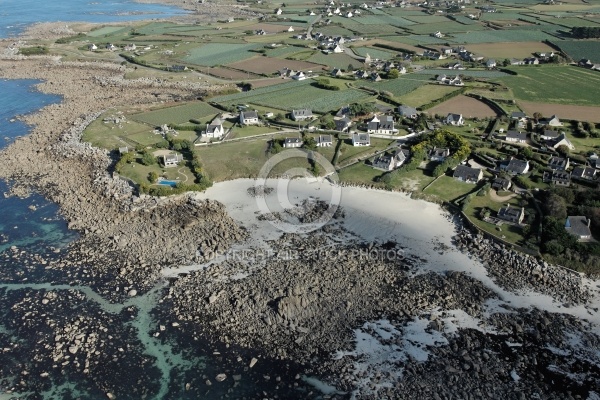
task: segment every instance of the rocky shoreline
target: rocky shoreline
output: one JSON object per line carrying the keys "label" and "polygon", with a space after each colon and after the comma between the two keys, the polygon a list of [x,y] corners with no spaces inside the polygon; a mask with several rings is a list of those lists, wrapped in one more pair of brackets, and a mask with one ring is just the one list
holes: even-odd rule
{"label": "rocky shoreline", "polygon": [[[319,377],[335,387],[329,398],[533,398],[585,398],[600,386],[597,326],[565,313],[549,312],[504,301],[502,295],[468,273],[449,270],[438,272],[426,269],[427,258],[400,243],[366,242],[345,227],[346,214],[342,209],[333,221],[312,234],[285,234],[265,244],[271,251],[248,245],[244,256],[218,261],[173,280],[161,294],[159,317],[170,317],[172,336],[209,340],[220,348],[235,347],[257,357],[291,365],[264,396],[275,397],[280,385],[294,390],[299,371]],[[103,110],[114,107],[196,98],[211,88],[143,80],[124,81],[124,67],[105,63],[65,63],[52,58],[9,58],[0,60],[0,78],[41,78],[41,91],[63,95],[63,103],[47,106],[38,113],[23,118],[34,130],[1,151],[0,177],[17,183],[11,192],[24,195],[32,188],[58,204],[71,229],[79,231],[80,238],[65,248],[34,255],[16,247],[1,255],[0,275],[4,283],[21,283],[30,271],[45,272],[55,283],[89,287],[113,304],[141,296],[162,280],[161,272],[165,267],[207,263],[249,239],[253,233],[230,218],[223,204],[191,194],[165,200],[136,195],[125,182],[110,175],[111,155],[80,142],[82,130]],[[108,375],[99,375],[93,384],[109,398],[132,387],[146,388],[146,395],[157,390],[151,358],[141,355],[141,344],[124,325],[136,311],[128,308],[116,316],[89,305],[77,290],[44,291],[21,288],[17,297],[0,288],[4,321],[21,334],[37,340],[22,352],[35,361],[28,365],[10,364],[2,370],[2,386],[21,391],[45,389],[48,360],[78,374],[93,366],[111,365],[110,371],[141,369],[134,381],[115,381]],[[512,293],[535,291],[559,300],[567,312],[571,306],[587,306],[590,315],[599,312],[589,304],[597,295],[579,276],[514,251],[462,229],[455,238],[456,247],[480,260],[488,276],[502,289]],[[19,352],[6,334],[0,332],[2,353]],[[220,379],[218,374],[194,383],[204,391]],[[456,251],[433,242],[423,244],[443,255]],[[247,191],[248,196],[266,196],[269,190]],[[77,311],[60,316],[60,310],[68,305]],[[31,377],[20,382],[5,377],[10,375]],[[369,351],[363,351],[361,340],[370,344]],[[242,365],[255,366],[245,358]],[[119,350],[129,342],[133,348]],[[145,395],[140,392],[123,398]]]}

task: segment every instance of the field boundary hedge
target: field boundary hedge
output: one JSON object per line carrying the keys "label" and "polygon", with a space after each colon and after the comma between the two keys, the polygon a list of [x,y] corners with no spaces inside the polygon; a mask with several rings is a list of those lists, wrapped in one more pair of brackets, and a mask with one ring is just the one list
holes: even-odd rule
{"label": "field boundary hedge", "polygon": [[467,87],[461,87],[461,88],[453,92],[449,93],[418,108],[421,111],[426,110],[446,101],[452,98],[465,93],[469,88]]}

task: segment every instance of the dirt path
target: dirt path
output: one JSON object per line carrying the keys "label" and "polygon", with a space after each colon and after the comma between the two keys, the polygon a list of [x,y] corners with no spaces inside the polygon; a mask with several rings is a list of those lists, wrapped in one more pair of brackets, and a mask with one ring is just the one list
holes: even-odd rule
{"label": "dirt path", "polygon": [[517,196],[518,195],[513,193],[513,194],[505,196],[499,196],[495,190],[490,190],[489,194],[492,201],[500,203],[508,201],[513,198]]}

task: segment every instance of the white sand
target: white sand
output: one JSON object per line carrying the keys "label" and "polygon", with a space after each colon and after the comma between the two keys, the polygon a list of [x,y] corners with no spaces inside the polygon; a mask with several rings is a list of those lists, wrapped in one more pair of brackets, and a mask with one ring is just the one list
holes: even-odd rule
{"label": "white sand", "polygon": [[[514,307],[534,307],[556,313],[567,313],[590,322],[600,327],[600,312],[591,309],[600,309],[600,281],[583,280],[595,297],[587,306],[566,307],[549,296],[531,291],[515,293],[504,290],[495,283],[481,264],[456,249],[452,244],[452,238],[456,232],[456,227],[449,214],[435,204],[420,200],[415,200],[402,193],[351,187],[339,188],[322,179],[297,179],[292,181],[280,179],[267,181],[267,186],[278,189],[265,197],[271,211],[278,211],[309,198],[315,198],[328,201],[335,195],[335,191],[341,189],[340,206],[345,210],[346,216],[344,226],[365,241],[387,242],[391,240],[406,248],[407,253],[416,255],[426,260],[420,267],[420,272],[435,271],[460,271],[468,274],[496,292],[502,301],[496,301],[489,304],[489,312],[502,311],[502,303]],[[216,184],[197,197],[217,200],[224,204],[232,217],[251,232],[252,237],[248,243],[239,244],[238,248],[250,246],[266,246],[263,241],[279,237],[283,233],[267,221],[259,221],[255,218],[262,212],[256,199],[247,194],[247,189],[255,185],[255,179],[238,179]],[[200,266],[192,266],[169,271],[173,273],[194,270]],[[451,248],[442,252],[434,249],[436,244],[443,244]]]}

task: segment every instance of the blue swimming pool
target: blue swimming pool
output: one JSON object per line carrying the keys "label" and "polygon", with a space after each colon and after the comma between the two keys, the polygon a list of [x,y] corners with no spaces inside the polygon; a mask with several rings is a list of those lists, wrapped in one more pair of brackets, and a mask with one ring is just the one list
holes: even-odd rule
{"label": "blue swimming pool", "polygon": [[169,186],[174,187],[176,186],[178,182],[177,181],[167,180],[161,180],[157,183],[161,185],[165,185]]}

